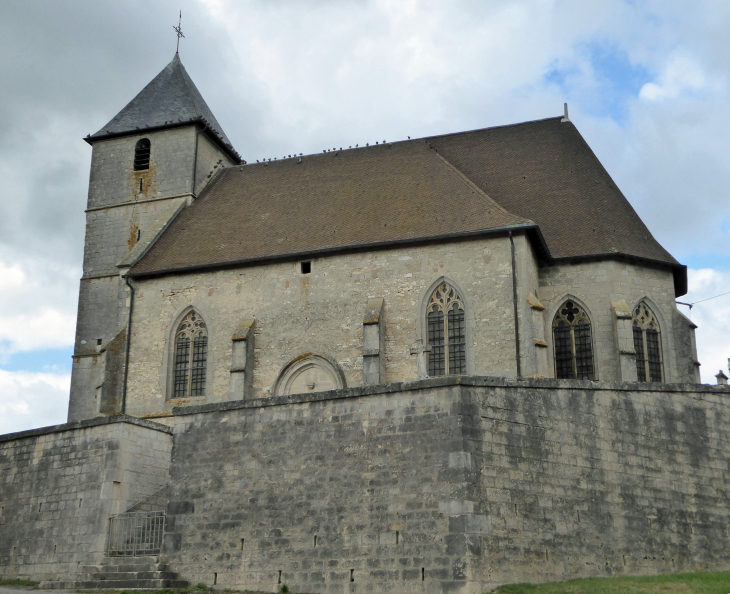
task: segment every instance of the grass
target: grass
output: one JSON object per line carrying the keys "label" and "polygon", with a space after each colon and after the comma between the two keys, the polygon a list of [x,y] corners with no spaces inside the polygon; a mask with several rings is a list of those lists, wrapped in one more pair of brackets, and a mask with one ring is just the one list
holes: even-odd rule
{"label": "grass", "polygon": [[730,572],[696,572],[657,576],[592,578],[586,578],[540,584],[527,583],[506,585],[492,591],[496,594],[730,594]]}
{"label": "grass", "polygon": [[[523,583],[500,586],[491,592],[495,594],[730,594],[730,571],[726,572],[700,572],[655,576],[594,578],[585,578],[540,584]],[[244,590],[218,589],[202,584],[180,589],[163,589],[146,591],[150,594],[271,594],[271,592]],[[38,582],[21,579],[0,580],[0,586],[32,588],[37,586]],[[122,590],[116,594],[140,594],[139,591],[128,591]],[[112,591],[105,594],[114,594]]]}
{"label": "grass", "polygon": [[0,580],[0,587],[29,587],[27,588],[35,587],[40,583],[24,579],[6,579],[4,580]]}

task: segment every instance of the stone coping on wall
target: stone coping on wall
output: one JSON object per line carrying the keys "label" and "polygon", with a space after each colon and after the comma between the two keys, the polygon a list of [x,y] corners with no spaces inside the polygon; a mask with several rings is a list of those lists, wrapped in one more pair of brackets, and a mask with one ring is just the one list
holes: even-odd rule
{"label": "stone coping on wall", "polygon": [[172,434],[173,430],[171,427],[136,417],[123,414],[109,416],[97,417],[90,419],[18,432],[0,435],[0,443],[26,438],[81,429],[91,428],[104,425],[109,425],[119,423],[125,423],[142,427],[166,433]]}
{"label": "stone coping on wall", "polygon": [[203,413],[241,409],[248,409],[339,400],[438,388],[461,386],[474,387],[501,387],[563,390],[561,389],[625,392],[681,393],[694,394],[715,394],[730,397],[730,386],[722,386],[703,384],[658,384],[651,383],[523,378],[513,378],[474,376],[451,376],[413,381],[299,394],[187,406],[173,407],[172,416],[193,415]]}

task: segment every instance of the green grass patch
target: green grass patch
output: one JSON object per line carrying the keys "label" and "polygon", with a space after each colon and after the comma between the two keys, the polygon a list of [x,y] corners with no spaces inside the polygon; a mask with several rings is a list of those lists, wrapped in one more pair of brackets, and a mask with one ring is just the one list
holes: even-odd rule
{"label": "green grass patch", "polygon": [[0,587],[35,587],[39,585],[39,582],[23,579],[7,579],[3,580],[0,580]]}
{"label": "green grass patch", "polygon": [[492,591],[497,594],[730,594],[730,572],[697,572],[655,576],[594,578],[586,578],[540,584],[522,583],[501,586]]}

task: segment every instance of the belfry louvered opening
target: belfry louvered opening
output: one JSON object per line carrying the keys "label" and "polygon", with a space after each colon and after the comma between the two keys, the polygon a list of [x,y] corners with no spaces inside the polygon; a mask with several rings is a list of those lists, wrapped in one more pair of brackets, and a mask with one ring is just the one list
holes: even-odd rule
{"label": "belfry louvered opening", "polygon": [[134,163],[134,171],[140,171],[149,169],[151,146],[149,139],[143,138],[138,141],[135,146]]}

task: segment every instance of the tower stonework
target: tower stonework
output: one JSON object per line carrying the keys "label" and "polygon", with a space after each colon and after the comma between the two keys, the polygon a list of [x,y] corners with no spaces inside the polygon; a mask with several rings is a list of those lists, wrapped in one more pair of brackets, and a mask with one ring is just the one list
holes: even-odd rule
{"label": "tower stonework", "polygon": [[[182,209],[191,204],[215,172],[240,160],[189,77],[177,54],[172,62],[106,126],[86,139],[93,147],[89,190],[86,214],[87,219],[83,271],[81,279],[68,420],[75,421],[123,411],[123,384],[130,297],[131,292],[124,275]],[[149,162],[135,168],[136,146],[143,140],[149,141]]]}

